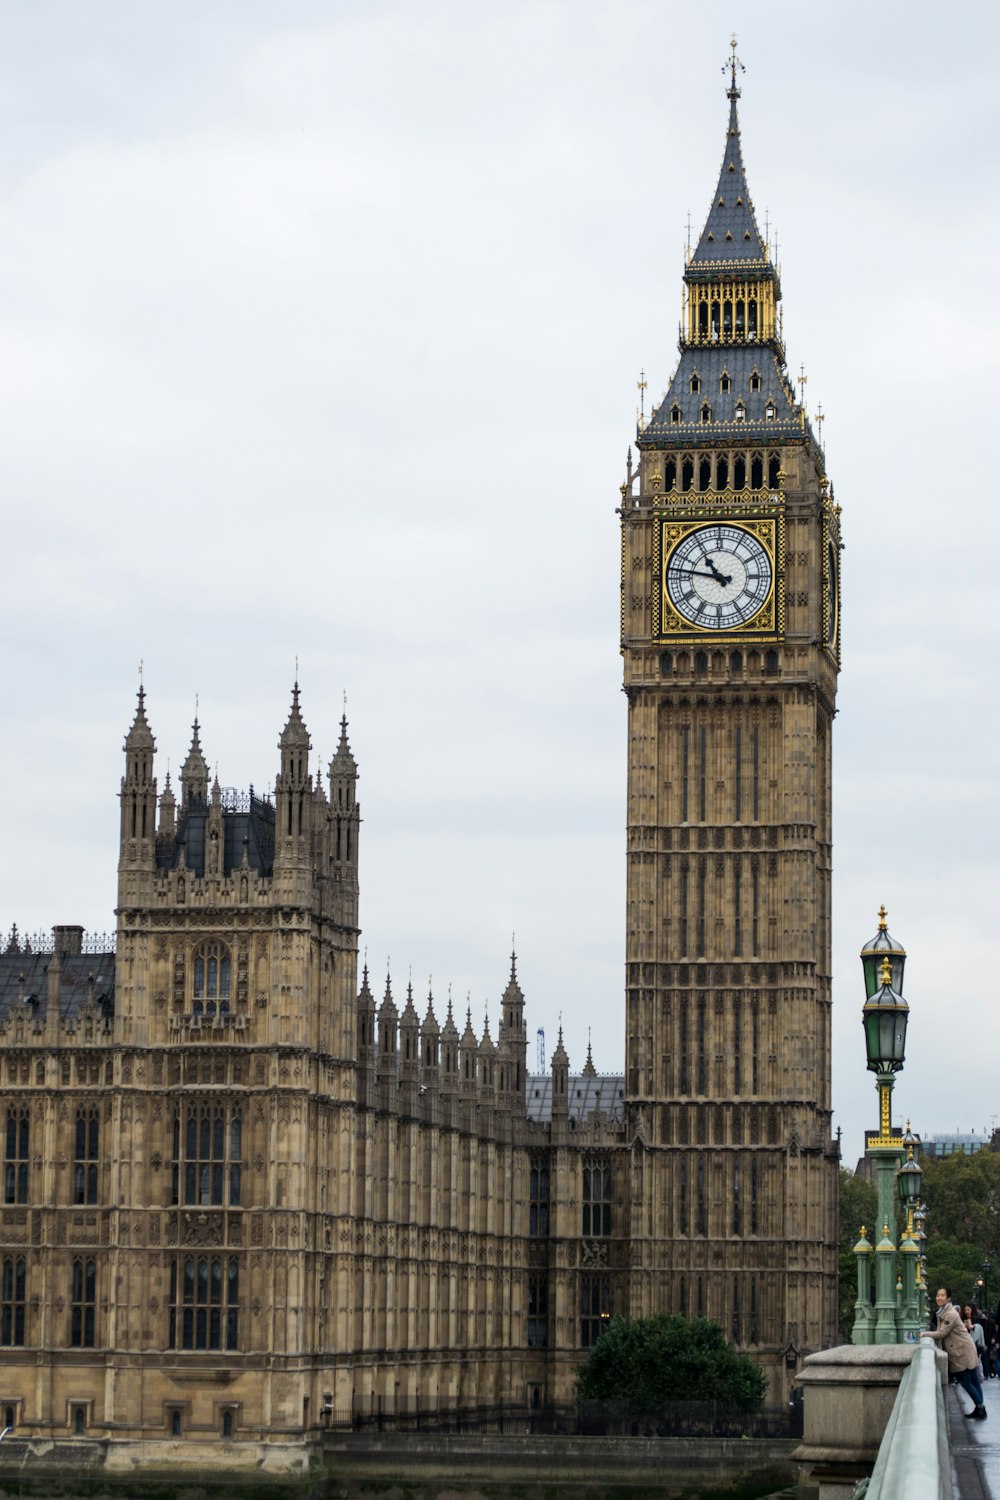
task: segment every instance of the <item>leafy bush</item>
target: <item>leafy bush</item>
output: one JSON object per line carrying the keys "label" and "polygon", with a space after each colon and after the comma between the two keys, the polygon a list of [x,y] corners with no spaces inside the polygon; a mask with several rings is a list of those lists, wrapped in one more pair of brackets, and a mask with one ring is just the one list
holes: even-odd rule
{"label": "leafy bush", "polygon": [[646,1319],[613,1318],[579,1370],[577,1388],[580,1399],[618,1402],[636,1412],[652,1412],[674,1401],[714,1401],[751,1411],[761,1408],[767,1388],[766,1378],[752,1360],[728,1345],[718,1325],[705,1318],[689,1320],[677,1314],[660,1314]]}

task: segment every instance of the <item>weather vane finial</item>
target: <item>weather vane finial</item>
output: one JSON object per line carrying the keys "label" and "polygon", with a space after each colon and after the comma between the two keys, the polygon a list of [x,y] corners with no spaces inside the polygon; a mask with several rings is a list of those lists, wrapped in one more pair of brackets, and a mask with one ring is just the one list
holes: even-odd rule
{"label": "weather vane finial", "polygon": [[740,97],[740,91],[737,87],[736,82],[737,69],[745,73],[745,67],[736,54],[737,39],[734,33],[730,39],[731,57],[727,63],[723,65],[722,72],[730,70],[730,88],[727,95],[732,99]]}

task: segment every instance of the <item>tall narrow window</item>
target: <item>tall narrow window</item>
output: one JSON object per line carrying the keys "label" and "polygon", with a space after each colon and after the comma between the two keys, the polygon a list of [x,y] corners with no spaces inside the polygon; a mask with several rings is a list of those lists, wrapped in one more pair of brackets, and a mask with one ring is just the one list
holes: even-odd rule
{"label": "tall narrow window", "polygon": [[680,871],[680,907],[678,939],[680,952],[679,956],[683,957],[687,956],[688,948],[688,915],[689,871],[685,864]]}
{"label": "tall narrow window", "polygon": [[752,955],[755,957],[759,956],[759,868],[755,865],[752,869],[751,922],[751,937]]}
{"label": "tall narrow window", "polygon": [[742,821],[742,727],[737,725],[735,732],[734,759],[734,792],[735,796],[734,815],[734,821],[738,823]]}
{"label": "tall narrow window", "polygon": [[696,957],[705,957],[706,935],[706,869],[704,860],[699,862],[698,873],[697,918],[697,930]]}
{"label": "tall narrow window", "polygon": [[707,1235],[707,1204],[705,1186],[705,1170],[703,1158],[699,1155],[697,1169],[697,1210],[696,1233],[702,1236]]}
{"label": "tall narrow window", "polygon": [[750,1203],[750,1233],[754,1235],[758,1234],[758,1163],[755,1155],[751,1160]]}
{"label": "tall narrow window", "polygon": [[75,1136],[74,1186],[74,1203],[79,1204],[96,1204],[98,1200],[99,1122],[99,1109],[95,1106],[88,1106],[77,1110]]}
{"label": "tall narrow window", "polygon": [[95,1343],[96,1275],[95,1260],[78,1258],[73,1260],[72,1275],[71,1321],[71,1346],[75,1348],[92,1348]]}
{"label": "tall narrow window", "polygon": [[702,725],[699,735],[699,822],[706,822],[707,800],[707,729]]}
{"label": "tall narrow window", "polygon": [[682,1156],[679,1165],[678,1199],[679,1219],[679,1232],[683,1235],[688,1235],[688,1183],[687,1158]]}
{"label": "tall narrow window", "polygon": [[547,1161],[540,1157],[531,1157],[530,1173],[529,1232],[531,1236],[546,1236],[549,1232],[549,1169]]}
{"label": "tall narrow window", "polygon": [[690,731],[689,726],[685,725],[681,727],[681,790],[682,794],[681,823],[687,823],[689,815],[689,765]]}
{"label": "tall narrow window", "polygon": [[750,1279],[750,1320],[749,1339],[750,1343],[758,1343],[757,1319],[757,1288],[756,1277],[752,1275]]}
{"label": "tall narrow window", "polygon": [[680,1066],[679,1071],[679,1092],[683,1095],[689,1093],[689,1063],[688,1040],[689,1018],[688,1001],[686,997],[680,1001],[680,1011],[679,1024],[680,1028],[679,1047]]}
{"label": "tall narrow window", "polygon": [[23,1257],[6,1256],[0,1269],[0,1345],[8,1347],[22,1347],[25,1342],[25,1261]]}
{"label": "tall narrow window", "polygon": [[751,1058],[752,1064],[752,1092],[756,1095],[759,1091],[759,1006],[755,1000],[752,1009],[752,1054]]}
{"label": "tall narrow window", "polygon": [[760,783],[759,777],[760,765],[759,727],[755,725],[752,734],[752,820],[755,822],[759,821],[760,813],[760,799],[759,795]]}
{"label": "tall narrow window", "polygon": [[687,1286],[686,1277],[681,1275],[679,1285],[679,1312],[681,1316],[687,1317]]}
{"label": "tall narrow window", "polygon": [[738,862],[734,868],[733,902],[734,908],[734,957],[742,957],[742,867]]}
{"label": "tall narrow window", "polygon": [[732,1339],[735,1344],[739,1345],[741,1332],[739,1276],[734,1275],[732,1282]]}
{"label": "tall narrow window", "polygon": [[590,1348],[596,1343],[611,1319],[611,1291],[609,1278],[605,1276],[582,1276],[581,1281],[580,1308],[581,1312],[580,1340],[582,1348]]}
{"label": "tall narrow window", "polygon": [[605,1237],[611,1235],[611,1169],[609,1163],[603,1160],[590,1160],[583,1164],[583,1193],[582,1236],[587,1237]]}
{"label": "tall narrow window", "polygon": [[732,1234],[739,1236],[741,1227],[740,1212],[740,1169],[738,1160],[733,1167],[732,1194]]}
{"label": "tall narrow window", "polygon": [[529,1348],[547,1348],[548,1314],[548,1278],[542,1275],[528,1277],[528,1301],[527,1340]]}
{"label": "tall narrow window", "polygon": [[742,1088],[742,1010],[740,1001],[738,997],[734,1001],[733,1030],[733,1078],[734,1092],[739,1093]]}
{"label": "tall narrow window", "polygon": [[706,1005],[705,997],[701,996],[698,1001],[697,1016],[698,1035],[697,1052],[697,1094],[704,1095],[707,1091]]}
{"label": "tall narrow window", "polygon": [[4,1179],[4,1201],[8,1204],[22,1204],[28,1202],[29,1158],[29,1110],[22,1106],[11,1106],[7,1112],[5,1140]]}
{"label": "tall narrow window", "polygon": [[696,1280],[696,1316],[700,1318],[705,1316],[705,1311],[703,1278],[699,1275]]}
{"label": "tall narrow window", "polygon": [[208,1255],[171,1260],[169,1326],[170,1346],[175,1349],[198,1350],[236,1350],[238,1346],[239,1296],[239,1272],[237,1258]]}
{"label": "tall narrow window", "polygon": [[242,1134],[240,1110],[221,1104],[205,1102],[187,1106],[183,1114],[179,1111],[174,1120],[172,1183],[174,1204],[239,1206],[241,1201],[241,1152]]}
{"label": "tall narrow window", "polygon": [[694,462],[692,457],[689,455],[683,458],[681,467],[682,483],[682,491],[687,492],[691,491],[694,483]]}

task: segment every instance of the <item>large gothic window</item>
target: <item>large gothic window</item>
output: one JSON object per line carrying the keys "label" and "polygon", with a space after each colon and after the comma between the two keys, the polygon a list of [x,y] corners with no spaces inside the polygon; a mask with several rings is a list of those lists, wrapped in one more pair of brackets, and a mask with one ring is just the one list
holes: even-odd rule
{"label": "large gothic window", "polygon": [[546,1236],[549,1232],[549,1168],[547,1160],[542,1157],[532,1157],[530,1165],[529,1226],[530,1236]]}
{"label": "large gothic window", "polygon": [[74,1259],[72,1273],[71,1327],[71,1345],[75,1348],[92,1348],[95,1343],[96,1275],[95,1259]]}
{"label": "large gothic window", "polygon": [[204,1102],[188,1106],[175,1115],[173,1140],[172,1203],[178,1204],[208,1206],[213,1205],[239,1206],[241,1201],[242,1124],[239,1109],[218,1103]]}
{"label": "large gothic window", "polygon": [[611,1235],[611,1168],[606,1160],[591,1160],[585,1162],[583,1168],[582,1221],[582,1233],[584,1237],[605,1237]]}
{"label": "large gothic window", "polygon": [[611,1316],[611,1290],[609,1278],[605,1275],[584,1275],[581,1279],[580,1314],[580,1343],[583,1348],[590,1348],[595,1344],[609,1323]]}
{"label": "large gothic window", "polygon": [[22,1204],[28,1202],[30,1120],[28,1108],[15,1105],[7,1110],[4,1149],[4,1203],[9,1204]]}
{"label": "large gothic window", "polygon": [[239,1267],[236,1257],[203,1255],[174,1259],[171,1263],[169,1316],[169,1342],[171,1348],[190,1350],[234,1350],[238,1348],[239,1292]]}
{"label": "large gothic window", "polygon": [[6,1256],[0,1267],[0,1346],[23,1346],[25,1342],[25,1261],[23,1257]]}
{"label": "large gothic window", "polygon": [[75,1135],[74,1179],[74,1203],[78,1205],[98,1203],[99,1111],[96,1106],[88,1106],[77,1111]]}
{"label": "large gothic window", "polygon": [[202,943],[195,951],[192,964],[193,984],[193,1009],[195,1014],[211,1016],[228,1013],[230,1006],[231,980],[231,958],[228,948],[221,942],[213,940]]}
{"label": "large gothic window", "polygon": [[528,1286],[528,1309],[527,1340],[529,1348],[545,1348],[548,1344],[548,1278],[543,1275],[529,1277]]}

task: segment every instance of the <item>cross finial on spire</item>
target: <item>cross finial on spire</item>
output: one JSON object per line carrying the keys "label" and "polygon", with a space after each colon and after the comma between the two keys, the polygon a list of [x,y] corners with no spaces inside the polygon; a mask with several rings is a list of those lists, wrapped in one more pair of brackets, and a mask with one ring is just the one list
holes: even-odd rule
{"label": "cross finial on spire", "polygon": [[804,405],[804,387],[808,382],[808,378],[804,371],[804,363],[800,363],[800,372],[796,380],[799,386],[800,401],[800,405]]}
{"label": "cross finial on spire", "polygon": [[879,909],[878,915],[879,919],[879,931],[885,931],[887,926],[886,920],[887,914],[887,910],[883,903]]}
{"label": "cross finial on spire", "polygon": [[736,85],[736,79],[737,69],[745,73],[745,66],[736,54],[737,39],[734,33],[730,39],[731,57],[723,66],[722,70],[725,74],[728,68],[730,75],[730,87],[726,95],[731,99],[736,99],[740,97],[740,91]]}
{"label": "cross finial on spire", "polygon": [[825,417],[821,404],[819,404],[816,413],[815,420],[818,430],[818,436],[821,447],[822,445],[822,429]]}
{"label": "cross finial on spire", "polygon": [[645,392],[648,387],[648,383],[645,378],[645,371],[641,368],[639,379],[637,383],[637,388],[640,394],[640,411],[639,415],[640,427],[644,427],[645,423],[644,418],[644,402]]}

